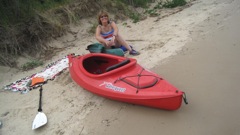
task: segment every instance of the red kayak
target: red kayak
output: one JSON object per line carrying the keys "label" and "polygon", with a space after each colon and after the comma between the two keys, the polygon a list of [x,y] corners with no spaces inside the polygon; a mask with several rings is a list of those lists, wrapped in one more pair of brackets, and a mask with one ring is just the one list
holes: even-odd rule
{"label": "red kayak", "polygon": [[68,55],[69,61],[69,68],[72,79],[82,87],[87,90],[98,95],[111,99],[125,102],[135,104],[147,106],[157,108],[169,110],[174,110],[178,109],[181,105],[183,98],[186,104],[187,102],[185,93],[179,90],[158,75],[150,71],[145,69],[137,63],[136,59],[123,57],[112,55],[100,53],[91,53],[81,56],[75,56],[74,54]]}

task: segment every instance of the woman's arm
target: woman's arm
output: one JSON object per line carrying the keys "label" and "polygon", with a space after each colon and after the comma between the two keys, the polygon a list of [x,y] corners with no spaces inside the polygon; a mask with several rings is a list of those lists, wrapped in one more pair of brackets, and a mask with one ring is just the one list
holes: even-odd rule
{"label": "woman's arm", "polygon": [[118,28],[115,22],[113,21],[112,20],[111,25],[114,30],[114,34],[112,35],[117,36],[118,36]]}

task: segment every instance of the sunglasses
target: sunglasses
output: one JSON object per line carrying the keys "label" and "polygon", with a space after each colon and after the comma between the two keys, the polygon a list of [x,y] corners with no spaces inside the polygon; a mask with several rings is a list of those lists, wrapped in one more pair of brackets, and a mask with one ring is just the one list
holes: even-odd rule
{"label": "sunglasses", "polygon": [[103,16],[99,17],[101,18],[107,18],[109,16],[105,15]]}

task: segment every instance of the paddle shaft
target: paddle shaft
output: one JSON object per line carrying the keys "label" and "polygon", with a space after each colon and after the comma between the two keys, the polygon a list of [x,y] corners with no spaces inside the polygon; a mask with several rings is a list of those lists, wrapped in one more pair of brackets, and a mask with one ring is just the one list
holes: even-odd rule
{"label": "paddle shaft", "polygon": [[42,112],[42,106],[41,108],[42,104],[42,89],[43,91],[42,87],[42,85],[39,90],[40,91],[40,95],[39,104],[38,112]]}

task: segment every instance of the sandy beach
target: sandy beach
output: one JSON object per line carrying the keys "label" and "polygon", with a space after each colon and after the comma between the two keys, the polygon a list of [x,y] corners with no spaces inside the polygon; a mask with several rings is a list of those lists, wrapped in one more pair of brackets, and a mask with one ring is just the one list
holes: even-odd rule
{"label": "sandy beach", "polygon": [[[136,24],[132,24],[130,20],[126,21],[127,25],[118,25],[121,33],[129,43],[142,53],[138,56],[125,56],[136,58],[142,66],[157,73],[181,90],[186,92],[189,103],[188,105],[183,104],[179,110],[173,111],[168,111],[135,105],[124,103],[103,98],[93,94],[83,89],[74,82],[72,80],[67,69],[53,80],[43,86],[43,111],[47,116],[48,122],[45,126],[33,131],[31,127],[33,120],[37,113],[39,96],[39,90],[35,89],[25,94],[3,90],[0,93],[0,120],[2,123],[0,130],[0,135],[24,135],[22,134],[35,135],[41,134],[48,135],[145,135],[173,135],[177,134],[182,135],[240,135],[240,116],[239,118],[240,110],[238,94],[240,94],[239,88],[240,74],[240,37],[240,28],[239,24],[240,20],[240,1],[236,0],[197,0],[192,2],[192,5],[184,9],[179,12],[160,19],[156,17],[150,17]],[[46,64],[61,58],[70,53],[83,54],[90,53],[84,49],[88,44],[96,42],[93,36],[83,34],[86,27],[78,26],[71,29],[77,34],[67,36],[51,43],[54,46],[69,46],[67,49],[59,53],[52,59],[46,62]],[[21,78],[26,77],[41,70],[45,67],[43,66],[30,71],[23,72],[5,67],[0,67],[0,86],[3,86]]]}

